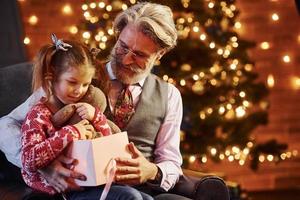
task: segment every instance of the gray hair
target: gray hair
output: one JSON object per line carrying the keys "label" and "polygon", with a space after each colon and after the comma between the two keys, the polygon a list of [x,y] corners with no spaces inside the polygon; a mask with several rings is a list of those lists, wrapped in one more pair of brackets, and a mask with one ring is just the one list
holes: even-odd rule
{"label": "gray hair", "polygon": [[118,15],[115,20],[113,28],[115,33],[117,37],[128,24],[132,24],[137,25],[140,31],[149,37],[157,44],[162,48],[168,51],[175,47],[177,40],[177,32],[173,18],[173,14],[171,10],[168,6],[157,4],[155,3],[143,2],[135,5],[129,8]]}

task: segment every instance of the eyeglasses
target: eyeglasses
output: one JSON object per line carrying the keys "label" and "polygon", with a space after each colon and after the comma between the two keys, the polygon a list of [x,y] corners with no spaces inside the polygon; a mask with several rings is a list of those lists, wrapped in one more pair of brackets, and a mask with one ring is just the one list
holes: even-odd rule
{"label": "eyeglasses", "polygon": [[123,41],[119,40],[117,44],[117,54],[125,56],[126,55],[130,53],[131,53],[132,58],[138,63],[141,64],[141,63],[145,63],[146,59],[147,61],[149,57],[150,58],[151,55],[149,55],[143,52],[138,51],[134,51],[129,48]]}

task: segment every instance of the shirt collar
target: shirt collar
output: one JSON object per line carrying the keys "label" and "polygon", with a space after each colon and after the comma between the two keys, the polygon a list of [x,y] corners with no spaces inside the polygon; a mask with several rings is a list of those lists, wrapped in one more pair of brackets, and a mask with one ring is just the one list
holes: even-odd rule
{"label": "shirt collar", "polygon": [[[111,62],[108,62],[106,65],[106,67],[110,80],[117,80],[116,76],[115,75],[112,70]],[[144,78],[138,82],[138,85],[141,87],[143,87],[144,83],[146,79],[147,78]]]}

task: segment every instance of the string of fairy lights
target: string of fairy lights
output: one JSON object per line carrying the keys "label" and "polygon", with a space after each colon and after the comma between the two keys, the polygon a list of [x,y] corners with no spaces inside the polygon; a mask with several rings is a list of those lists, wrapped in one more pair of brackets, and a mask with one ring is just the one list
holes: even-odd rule
{"label": "string of fairy lights", "polygon": [[[230,84],[237,86],[243,79],[243,71],[250,72],[255,68],[252,64],[243,64],[237,59],[227,59],[226,65],[216,62],[210,67],[208,71],[201,71],[190,73],[187,77],[182,77],[178,80],[166,74],[162,78],[166,81],[180,87],[186,87],[191,88],[193,92],[200,94],[205,91],[205,83],[209,83],[212,86],[217,87],[227,82],[230,76]],[[205,31],[205,26],[210,26],[213,20],[208,18],[203,25],[190,14],[176,19],[176,27],[178,31],[179,39],[185,39],[189,37],[197,38],[210,49],[216,52],[217,55],[224,58],[228,58],[234,49],[238,48],[239,44],[239,40],[238,36],[232,36],[225,46],[220,45],[210,37]],[[251,110],[255,109],[252,103],[248,100],[246,91],[239,91],[225,96],[220,96],[220,104],[210,107],[205,108],[199,112],[199,118],[204,121],[212,112],[217,112],[227,120],[245,117]],[[103,19],[109,21],[112,12],[118,12],[121,10],[125,10],[130,6],[122,1],[117,0],[110,2],[103,0],[81,4],[81,9],[83,14],[82,18],[93,25]],[[227,147],[225,151],[221,152],[215,147],[208,147],[208,153],[203,155],[185,155],[191,164],[197,161],[204,163],[208,161],[209,156],[214,157],[231,162],[237,161],[240,165],[244,165],[254,144],[252,141],[249,141],[245,148],[241,149],[237,146]],[[96,31],[85,30],[76,25],[69,25],[68,28],[69,33],[78,36],[87,44],[93,47],[97,47],[104,50],[108,47],[108,42],[114,39],[114,33],[112,28],[112,24],[108,22],[105,27],[98,28]],[[222,1],[205,0],[208,9],[212,9],[219,3],[225,16],[221,22],[221,26],[224,30],[230,28],[228,19],[235,17],[236,6]],[[263,162],[267,161],[274,162],[287,159],[298,155],[298,150],[292,150],[281,154],[279,157],[269,154],[267,155],[263,154],[259,155],[259,161]],[[61,17],[74,16],[73,5],[68,3],[61,6]],[[263,41],[259,44],[259,48],[264,51],[274,48],[274,44],[269,41]],[[33,14],[27,18],[29,25],[36,26],[39,24],[39,17]],[[294,58],[288,53],[283,53],[282,58],[283,64],[291,64]],[[275,79],[273,74],[268,74],[266,82],[269,88],[275,87]],[[295,76],[291,78],[293,88],[300,89],[300,77]],[[270,20],[274,23],[280,22],[280,14],[275,12],[270,14]],[[242,30],[244,25],[239,21],[235,21],[233,28],[238,34]],[[188,62],[180,66],[181,70],[187,72],[191,72],[193,67]],[[27,35],[24,39],[24,45],[31,45],[32,39]],[[261,109],[267,109],[269,103],[262,101],[259,105]],[[190,0],[181,0],[183,7],[188,8],[190,4]],[[300,44],[300,34],[296,37],[296,41]],[[25,3],[30,0],[19,0],[20,4]],[[129,4],[135,4],[137,0],[130,0]],[[185,132],[181,132],[181,137],[183,141]],[[215,78],[215,74],[220,74],[220,78]],[[228,75],[228,70],[235,75]],[[269,0],[275,3],[276,0]]]}

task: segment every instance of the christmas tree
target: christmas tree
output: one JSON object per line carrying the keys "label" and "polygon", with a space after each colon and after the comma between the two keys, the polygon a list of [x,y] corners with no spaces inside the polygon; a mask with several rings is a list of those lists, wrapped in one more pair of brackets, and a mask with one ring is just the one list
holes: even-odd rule
{"label": "christmas tree", "polygon": [[[251,169],[257,169],[259,154],[269,154],[274,156],[275,160],[280,160],[280,155],[288,146],[280,144],[273,140],[263,144],[256,144],[255,140],[251,137],[251,133],[256,127],[267,123],[267,117],[268,103],[266,99],[269,90],[263,83],[257,81],[258,75],[255,71],[253,62],[246,53],[248,49],[256,45],[240,38],[237,31],[241,24],[237,22],[238,10],[235,5],[235,0],[212,1],[208,0],[192,0],[156,1],[151,2],[168,5],[173,11],[179,38],[176,48],[164,56],[158,64],[154,67],[153,72],[168,82],[173,84],[181,91],[184,108],[184,115],[181,130],[181,149],[185,163],[197,159],[205,163],[208,158],[218,161],[226,158],[232,161],[236,160],[243,166],[247,160],[251,160]],[[124,1],[116,0],[105,1],[86,1],[82,6],[84,19],[78,26],[78,34],[82,35],[83,41],[92,47],[102,48],[101,59],[107,59],[115,40],[112,25],[115,16],[121,11],[136,3],[135,0]]]}

